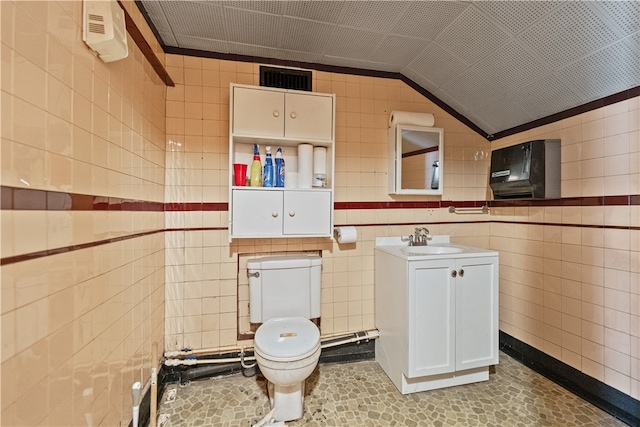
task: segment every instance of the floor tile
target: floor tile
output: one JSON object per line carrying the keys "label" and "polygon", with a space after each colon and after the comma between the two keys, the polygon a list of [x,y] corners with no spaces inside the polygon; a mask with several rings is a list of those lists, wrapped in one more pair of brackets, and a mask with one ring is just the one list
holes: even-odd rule
{"label": "floor tile", "polygon": [[[526,426],[600,427],[626,425],[501,352],[500,363],[492,372],[488,381],[443,389],[403,395],[397,390],[377,363],[373,360],[341,364],[320,364],[306,382],[305,413],[302,419],[287,423],[287,426],[505,426],[513,427]],[[176,387],[176,401],[161,405],[157,413],[170,415],[165,427],[218,426],[250,426],[262,419],[270,410],[266,390],[266,382],[261,375],[246,377],[241,374],[195,381],[185,385],[169,385],[166,391]]]}

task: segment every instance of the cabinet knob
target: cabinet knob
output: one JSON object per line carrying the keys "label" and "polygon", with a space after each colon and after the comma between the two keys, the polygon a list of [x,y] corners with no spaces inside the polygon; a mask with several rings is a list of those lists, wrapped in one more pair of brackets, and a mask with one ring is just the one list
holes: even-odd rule
{"label": "cabinet knob", "polygon": [[278,211],[273,211],[272,213],[272,217],[277,218],[279,214]]}
{"label": "cabinet knob", "polygon": [[297,115],[295,112],[291,112],[290,115],[291,118],[294,119],[298,116]]}
{"label": "cabinet knob", "polygon": [[280,114],[278,110],[274,110],[273,112],[273,116],[275,117],[279,117]]}
{"label": "cabinet knob", "polygon": [[460,269],[459,274],[460,277],[463,277],[464,275],[464,270],[462,269]]}
{"label": "cabinet knob", "polygon": [[451,276],[455,278],[457,276],[457,272],[458,271],[454,270],[451,272]]}
{"label": "cabinet knob", "polygon": [[290,212],[289,210],[289,215],[290,217],[294,217],[295,215],[295,211],[291,210]]}

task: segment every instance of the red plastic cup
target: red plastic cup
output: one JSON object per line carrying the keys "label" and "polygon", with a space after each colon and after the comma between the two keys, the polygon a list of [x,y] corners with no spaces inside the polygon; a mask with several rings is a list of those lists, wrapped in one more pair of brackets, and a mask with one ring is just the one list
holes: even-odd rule
{"label": "red plastic cup", "polygon": [[246,179],[247,165],[245,164],[233,164],[234,170],[234,174],[235,186],[245,186]]}

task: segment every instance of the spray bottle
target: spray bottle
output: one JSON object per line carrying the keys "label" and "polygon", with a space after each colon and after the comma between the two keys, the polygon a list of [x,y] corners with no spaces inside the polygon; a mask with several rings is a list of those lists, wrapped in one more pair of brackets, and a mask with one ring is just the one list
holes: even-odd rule
{"label": "spray bottle", "polygon": [[274,165],[272,160],[271,147],[267,145],[266,150],[266,155],[264,168],[263,183],[263,187],[273,187],[275,183]]}
{"label": "spray bottle", "polygon": [[282,148],[278,148],[275,157],[275,187],[284,187],[285,177],[285,162],[282,156]]}
{"label": "spray bottle", "polygon": [[256,142],[254,145],[254,154],[253,161],[251,166],[250,179],[250,186],[262,186],[262,169],[259,150],[259,146]]}

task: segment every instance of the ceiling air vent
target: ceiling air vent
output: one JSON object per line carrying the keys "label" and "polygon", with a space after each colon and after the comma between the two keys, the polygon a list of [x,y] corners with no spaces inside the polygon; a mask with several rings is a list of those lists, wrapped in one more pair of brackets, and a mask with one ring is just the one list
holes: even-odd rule
{"label": "ceiling air vent", "polygon": [[290,69],[261,66],[260,69],[260,86],[309,91],[312,91],[312,71],[307,71]]}

